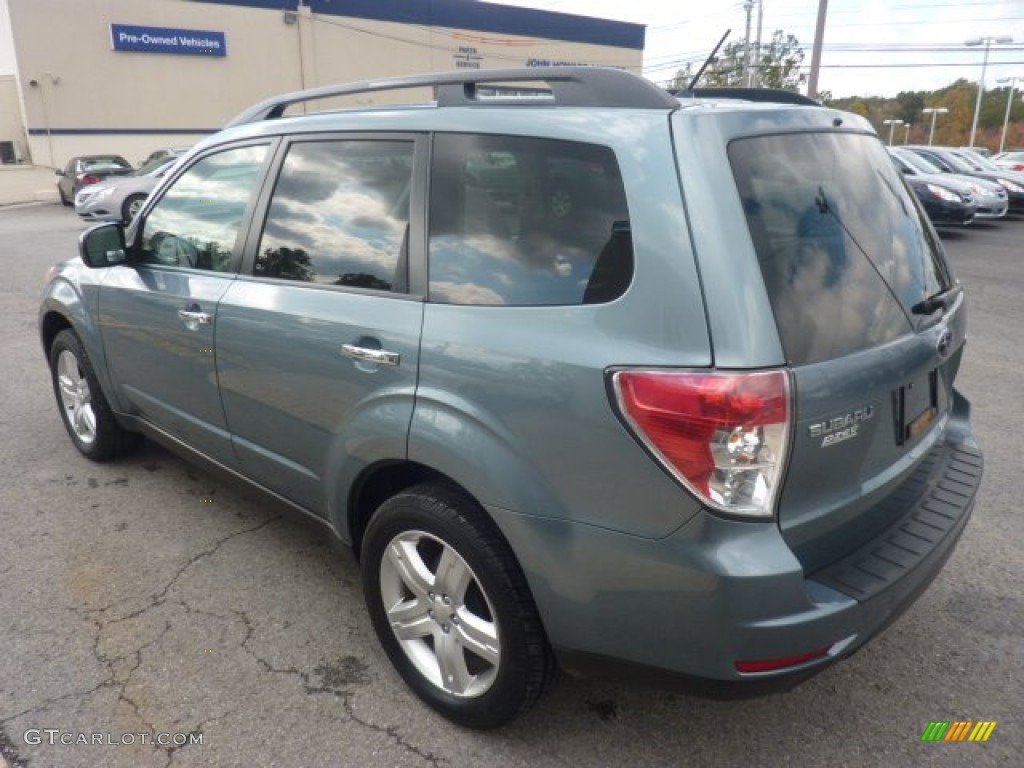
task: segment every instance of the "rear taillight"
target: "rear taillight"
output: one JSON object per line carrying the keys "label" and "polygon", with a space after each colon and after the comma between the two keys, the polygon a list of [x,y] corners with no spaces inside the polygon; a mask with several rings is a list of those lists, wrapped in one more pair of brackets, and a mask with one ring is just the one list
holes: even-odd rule
{"label": "rear taillight", "polygon": [[771,518],[783,474],[790,426],[789,376],[782,370],[748,373],[708,373],[622,369],[611,375],[617,408],[631,430],[668,471],[708,505],[729,514],[760,518]]}
{"label": "rear taillight", "polygon": [[92,174],[88,174],[81,177],[81,185],[88,185],[95,184],[101,181],[101,177]]}

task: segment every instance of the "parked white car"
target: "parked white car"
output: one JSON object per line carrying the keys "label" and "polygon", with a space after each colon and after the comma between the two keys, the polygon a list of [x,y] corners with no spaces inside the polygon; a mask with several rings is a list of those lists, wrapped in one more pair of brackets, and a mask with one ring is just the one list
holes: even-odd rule
{"label": "parked white car", "polygon": [[75,212],[84,219],[91,221],[117,221],[130,222],[141,208],[149,194],[168,170],[173,167],[182,152],[163,156],[144,165],[129,175],[113,177],[103,182],[83,188],[74,198]]}

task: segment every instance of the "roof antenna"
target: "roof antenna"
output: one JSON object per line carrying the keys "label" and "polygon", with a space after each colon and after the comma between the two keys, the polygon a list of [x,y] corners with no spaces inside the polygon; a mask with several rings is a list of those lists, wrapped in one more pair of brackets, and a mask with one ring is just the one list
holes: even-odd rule
{"label": "roof antenna", "polygon": [[695,86],[709,65],[713,60],[724,42],[731,32],[731,28],[726,30],[722,37],[704,62],[687,87],[686,91],[692,92]]}

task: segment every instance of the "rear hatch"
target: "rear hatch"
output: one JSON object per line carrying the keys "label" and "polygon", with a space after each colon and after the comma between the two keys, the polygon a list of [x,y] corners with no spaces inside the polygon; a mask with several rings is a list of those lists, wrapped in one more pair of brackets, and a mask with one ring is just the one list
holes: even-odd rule
{"label": "rear hatch", "polygon": [[838,132],[803,132],[735,139],[727,152],[793,384],[794,424],[788,467],[778,504],[778,520],[784,536],[808,572],[826,566],[878,535],[914,500],[913,471],[943,438],[967,322],[961,293],[950,272],[940,242],[875,136]]}

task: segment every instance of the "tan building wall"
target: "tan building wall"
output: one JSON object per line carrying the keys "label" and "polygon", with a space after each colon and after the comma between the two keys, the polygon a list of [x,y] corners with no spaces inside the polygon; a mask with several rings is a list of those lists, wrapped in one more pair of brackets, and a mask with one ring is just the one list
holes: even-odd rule
{"label": "tan building wall", "polygon": [[[36,163],[60,167],[71,155],[116,151],[136,163],[156,147],[189,145],[204,134],[184,132],[217,129],[246,107],[270,95],[324,84],[469,67],[484,69],[559,62],[612,65],[640,72],[642,50],[309,13],[308,7],[288,16],[280,10],[176,0],[8,0],[19,75],[21,81],[32,156]],[[110,39],[110,23],[225,32],[227,53],[224,57],[113,51]],[[375,95],[357,100],[361,103],[396,101],[395,95]],[[142,133],[104,133],[131,130]]]}

